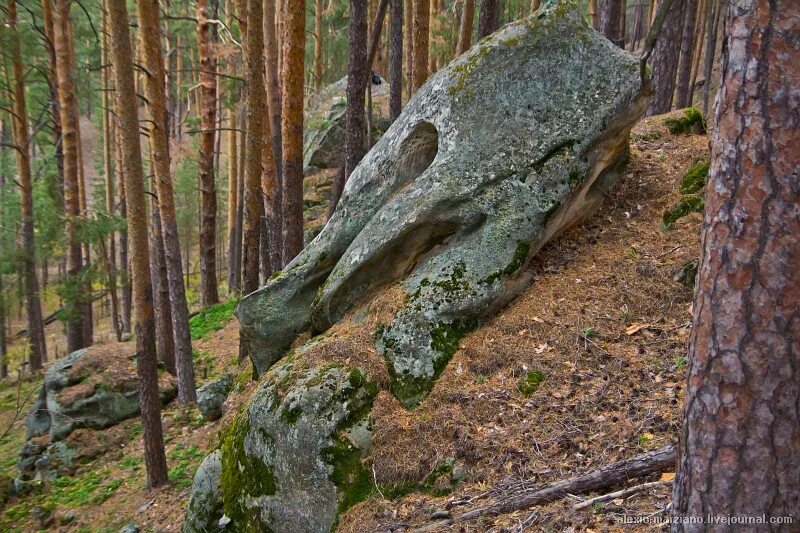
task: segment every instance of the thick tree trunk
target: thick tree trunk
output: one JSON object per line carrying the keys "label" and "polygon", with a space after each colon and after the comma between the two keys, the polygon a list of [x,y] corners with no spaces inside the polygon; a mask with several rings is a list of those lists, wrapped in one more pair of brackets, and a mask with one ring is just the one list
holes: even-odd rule
{"label": "thick tree trunk", "polygon": [[677,69],[679,57],[683,22],[683,9],[685,0],[672,0],[650,61],[652,71],[653,95],[647,111],[648,116],[665,113],[671,110]]}
{"label": "thick tree trunk", "polygon": [[400,115],[402,108],[403,68],[403,21],[404,17],[403,8],[403,0],[391,0],[391,11],[390,20],[391,28],[389,57],[390,99],[390,116],[393,122]]}
{"label": "thick tree trunk", "polygon": [[478,38],[481,39],[495,32],[499,26],[499,14],[500,16],[499,0],[481,0],[480,6],[479,27],[479,31]]}
{"label": "thick tree trunk", "polygon": [[621,15],[623,11],[623,0],[601,0],[600,7],[600,12],[599,31],[607,38],[619,47],[624,48],[624,40],[623,29],[620,24],[621,20]]}
{"label": "thick tree trunk", "polygon": [[465,0],[460,23],[458,44],[457,47],[457,55],[460,55],[467,51],[471,46],[475,7],[475,0]]}
{"label": "thick tree trunk", "polygon": [[198,159],[201,195],[201,220],[199,238],[199,250],[201,275],[200,290],[200,302],[203,307],[219,303],[216,270],[216,220],[217,202],[214,167],[214,153],[217,106],[217,61],[209,25],[208,0],[196,0],[197,26],[196,30],[200,69],[199,75],[201,96],[200,100],[201,134],[200,132]]}
{"label": "thick tree trunk", "polygon": [[276,35],[275,0],[264,0],[264,27],[266,80],[266,95],[268,103],[270,126],[267,134],[271,137],[272,146],[271,155],[273,163],[268,168],[275,168],[275,180],[270,177],[272,193],[265,200],[265,208],[270,259],[271,268],[276,271],[283,267],[283,220],[282,205],[283,199],[282,171],[281,94],[278,65],[278,48]]}
{"label": "thick tree trunk", "polygon": [[[259,253],[261,218],[263,203],[261,189],[262,153],[264,146],[264,126],[265,122],[263,113],[265,101],[264,88],[264,69],[262,27],[262,23],[252,23],[247,26],[244,45],[246,90],[246,169],[244,175],[245,184],[243,201],[244,205],[242,260],[242,288],[245,295],[258,289],[259,279]],[[261,0],[245,0],[247,7],[246,14],[247,20],[261,22],[263,15]]]}
{"label": "thick tree trunk", "polygon": [[[112,163],[112,140],[110,102],[110,91],[109,74],[110,68],[104,68],[101,73],[103,91],[102,98],[103,108],[102,112],[103,122],[103,165],[105,189],[105,207],[108,214],[113,216],[115,199],[115,187]],[[111,320],[116,340],[120,342],[122,332],[119,317],[119,304],[117,288],[116,255],[116,237],[115,232],[110,232],[107,247],[103,244],[108,281],[108,287],[111,303]],[[108,25],[105,10],[105,1],[102,1],[104,12],[102,18],[103,35],[101,42],[101,65],[107,65],[109,60],[108,55]],[[50,0],[44,0],[46,4]]]}
{"label": "thick tree trunk", "polygon": [[284,235],[283,263],[287,264],[303,249],[303,134],[305,19],[306,15],[304,2],[287,2],[284,7],[284,40],[282,73],[283,87],[282,110],[282,133],[283,151],[282,149]]}
{"label": "thick tree trunk", "polygon": [[[348,63],[347,86],[347,101],[345,115],[345,126],[344,183],[361,160],[365,152],[365,136],[366,124],[364,108],[365,102],[365,90],[370,78],[367,49],[367,0],[350,0],[350,16],[348,34]],[[338,200],[341,190],[337,190],[334,199],[335,204]]]}
{"label": "thick tree trunk", "polygon": [[228,133],[228,147],[227,151],[228,161],[228,210],[227,214],[228,244],[228,252],[227,261],[228,265],[227,281],[229,294],[234,294],[238,292],[236,272],[240,267],[237,255],[237,243],[239,232],[237,216],[240,200],[238,194],[239,183],[238,168],[237,133],[237,113],[234,108],[230,113],[230,129]]}
{"label": "thick tree trunk", "polygon": [[696,16],[697,12],[698,4],[697,0],[685,0],[684,14],[679,63],[678,64],[675,101],[676,108],[681,109],[690,105],[690,93],[691,89],[690,84],[694,48]]}
{"label": "thick tree trunk", "polygon": [[17,9],[15,0],[8,0],[6,22],[10,29],[12,63],[14,79],[13,84],[13,135],[21,200],[22,244],[22,272],[24,281],[25,303],[28,326],[29,351],[28,355],[31,370],[39,370],[47,358],[38,281],[36,273],[33,198],[30,153],[30,144],[25,96],[25,87],[20,42],[16,19]]}
{"label": "thick tree trunk", "polygon": [[430,22],[429,0],[413,0],[414,5],[413,20],[413,43],[412,82],[411,93],[415,92],[424,84],[428,77],[429,32]]}
{"label": "thick tree trunk", "polygon": [[[689,362],[684,418],[674,495],[673,516],[792,517],[795,526],[800,519],[800,275],[800,231],[798,173],[800,166],[800,125],[797,112],[797,81],[800,77],[800,51],[796,38],[800,25],[800,15],[793,1],[775,0],[768,2],[738,2],[729,6],[721,64],[722,76],[711,143],[711,165],[701,241],[702,252],[693,307],[693,328],[688,350]],[[732,527],[688,526],[676,520],[672,531],[733,531]],[[795,531],[794,525],[764,525],[747,531]]]}
{"label": "thick tree trunk", "polygon": [[129,221],[133,286],[136,316],[137,370],[139,381],[139,397],[143,429],[144,455],[147,474],[147,488],[155,488],[167,483],[167,469],[160,413],[160,403],[157,377],[152,288],[149,269],[149,256],[140,142],[128,17],[124,0],[108,0],[109,23],[112,61],[115,80],[115,102],[121,137],[123,141],[121,165],[124,170]]}
{"label": "thick tree trunk", "polygon": [[[144,61],[149,75],[145,77],[145,89],[150,118],[148,123],[154,181],[157,190],[158,210],[160,220],[165,275],[163,282],[167,289],[164,294],[166,307],[170,309],[171,329],[174,348],[174,365],[178,381],[178,399],[184,405],[196,402],[195,377],[186,297],[182,274],[183,270],[172,179],[170,172],[170,160],[168,142],[168,121],[165,98],[165,78],[160,39],[153,37],[160,34],[158,15],[158,4],[156,0],[138,0],[137,12],[140,29],[140,45]],[[216,294],[216,281],[214,281],[214,291]]]}
{"label": "thick tree trunk", "polygon": [[70,353],[88,345],[84,330],[84,287],[81,278],[83,263],[81,244],[78,239],[77,227],[81,213],[78,184],[79,180],[77,137],[77,127],[78,121],[75,83],[71,67],[69,41],[70,24],[68,0],[56,0],[54,12],[54,46],[56,53],[57,82],[62,132],[61,146],[64,157],[64,188],[66,225],[67,281],[69,294],[65,298],[65,308],[67,312],[67,348]]}

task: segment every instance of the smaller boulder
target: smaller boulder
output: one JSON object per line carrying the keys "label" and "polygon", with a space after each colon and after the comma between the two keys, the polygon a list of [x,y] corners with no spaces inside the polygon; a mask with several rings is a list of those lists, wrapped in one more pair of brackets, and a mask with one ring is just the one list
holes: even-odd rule
{"label": "smaller boulder", "polygon": [[187,515],[183,527],[183,533],[205,533],[220,530],[220,524],[227,524],[231,520],[223,521],[222,497],[220,483],[222,469],[221,452],[218,448],[205,458],[196,472],[191,490]]}
{"label": "smaller boulder", "polygon": [[227,373],[218,379],[205,384],[197,389],[197,401],[198,407],[204,419],[211,421],[219,419],[222,415],[224,402],[232,389],[233,381],[232,375]]}

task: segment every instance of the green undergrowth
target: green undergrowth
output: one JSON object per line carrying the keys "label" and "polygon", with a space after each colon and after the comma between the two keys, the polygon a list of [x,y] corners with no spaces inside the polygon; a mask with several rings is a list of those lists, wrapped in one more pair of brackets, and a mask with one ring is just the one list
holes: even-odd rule
{"label": "green undergrowth", "polygon": [[664,123],[672,134],[702,134],[706,132],[706,124],[701,112],[695,108],[692,107],[684,109],[684,116],[678,119],[672,118],[665,119]]}
{"label": "green undergrowth", "polygon": [[703,161],[692,166],[685,174],[682,179],[680,190],[681,194],[694,194],[701,190],[705,185],[709,171],[709,162]]}
{"label": "green undergrowth", "polygon": [[534,370],[526,372],[526,373],[518,383],[518,390],[525,396],[529,396],[535,393],[539,389],[540,385],[544,380],[544,375],[541,371]]}
{"label": "green undergrowth", "polygon": [[168,463],[171,467],[168,473],[168,477],[176,486],[182,490],[191,486],[194,474],[207,453],[200,450],[194,445],[185,446],[179,443],[174,446],[170,451],[168,455]]}
{"label": "green undergrowth", "polygon": [[387,484],[382,484],[378,487],[382,496],[389,500],[395,500],[411,493],[423,493],[438,497],[445,496],[452,492],[457,484],[457,480],[453,478],[454,458],[448,458],[440,464],[421,482],[412,482],[408,481],[404,482]]}
{"label": "green undergrowth", "polygon": [[681,180],[680,190],[682,197],[678,203],[664,212],[662,218],[662,229],[669,230],[673,228],[677,220],[691,213],[696,212],[701,213],[704,209],[704,203],[705,197],[704,190],[709,170],[709,166],[708,162],[701,162],[690,167]]}
{"label": "green undergrowth", "polygon": [[196,340],[201,339],[212,332],[221,330],[230,321],[233,316],[233,312],[238,302],[235,298],[224,302],[210,306],[202,310],[196,315],[191,318],[189,322],[191,334],[191,339]]}

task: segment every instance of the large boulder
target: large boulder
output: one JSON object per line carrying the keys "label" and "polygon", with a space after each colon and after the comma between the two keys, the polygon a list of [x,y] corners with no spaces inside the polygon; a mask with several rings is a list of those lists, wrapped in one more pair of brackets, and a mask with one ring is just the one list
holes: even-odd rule
{"label": "large boulder", "polygon": [[[60,467],[68,467],[72,457],[76,452],[67,438],[79,428],[100,429],[107,428],[139,414],[138,381],[135,363],[135,346],[128,343],[112,343],[79,350],[55,361],[46,371],[40,392],[26,419],[26,442],[20,454],[19,468],[22,479],[33,477],[37,471],[48,470],[56,473]],[[159,376],[159,388],[162,401],[166,403],[175,397],[177,391],[174,378],[162,372]]]}
{"label": "large boulder", "polygon": [[394,379],[393,391],[408,407],[417,404],[426,394],[465,334],[521,292],[531,281],[524,267],[543,245],[598,207],[627,159],[629,130],[645,108],[650,84],[641,77],[639,61],[588,27],[573,0],[565,0],[492,34],[431,78],[412,98],[401,115],[351,175],[335,213],[318,237],[267,285],[243,299],[236,312],[241,324],[241,341],[258,374],[264,372],[283,355],[298,333],[305,330],[325,331],[374,288],[398,282],[406,294],[405,305],[376,334],[376,344],[386,358]]}
{"label": "large boulder", "polygon": [[[341,165],[345,136],[345,119],[347,76],[323,89],[319,94],[309,100],[304,119],[304,168],[307,172],[314,168],[321,169],[337,168]],[[373,105],[373,142],[377,141],[390,125],[391,121],[388,115],[388,104],[389,84],[379,76],[373,74],[371,82]]]}
{"label": "large boulder", "polygon": [[360,369],[333,365],[307,369],[292,356],[273,367],[245,409],[221,435],[221,465],[216,468],[212,454],[202,468],[203,476],[218,475],[218,479],[196,479],[183,531],[197,531],[220,515],[212,509],[221,502],[225,514],[239,531],[311,532],[329,531],[339,512],[364,499],[372,490],[372,474],[362,465],[361,458],[368,450],[371,442],[368,415],[378,388]]}

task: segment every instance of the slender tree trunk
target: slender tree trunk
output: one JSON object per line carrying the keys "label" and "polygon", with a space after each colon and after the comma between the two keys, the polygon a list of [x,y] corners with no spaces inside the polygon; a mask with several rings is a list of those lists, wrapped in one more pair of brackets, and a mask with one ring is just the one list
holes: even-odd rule
{"label": "slender tree trunk", "polygon": [[481,0],[480,6],[479,27],[479,40],[495,32],[499,26],[499,19],[500,9],[498,0]]}
{"label": "slender tree trunk", "polygon": [[163,363],[166,370],[173,376],[177,374],[175,358],[175,346],[172,331],[172,316],[169,297],[169,290],[166,278],[167,274],[162,233],[161,217],[158,206],[158,195],[155,184],[155,178],[151,178],[151,205],[150,260],[150,268],[153,292],[156,350],[157,360]]}
{"label": "slender tree trunk", "polygon": [[[166,112],[164,70],[160,40],[152,37],[159,34],[158,0],[138,0],[137,5],[137,16],[140,28],[140,45],[145,64],[149,75],[145,77],[145,89],[150,117],[149,134],[155,185],[157,190],[158,208],[161,230],[160,235],[163,247],[165,276],[163,282],[167,289],[163,296],[169,303],[172,335],[174,346],[174,364],[178,380],[178,395],[180,403],[186,405],[196,401],[195,377],[186,297],[182,274],[183,270],[172,178],[170,174],[170,160],[168,142],[168,118]],[[216,281],[213,286],[216,292]]]}
{"label": "slender tree trunk", "polygon": [[391,11],[390,20],[391,28],[389,58],[390,98],[390,116],[392,121],[396,120],[402,110],[403,68],[403,21],[404,17],[403,8],[403,0],[391,0]]}
{"label": "slender tree trunk", "polygon": [[56,176],[60,214],[64,214],[64,163],[62,146],[62,132],[60,114],[60,105],[58,100],[56,58],[55,53],[53,19],[53,7],[52,0],[42,0],[43,22],[46,45],[48,56],[48,82],[50,93],[50,112],[52,119],[53,141],[54,139],[57,172]]}
{"label": "slender tree trunk", "polygon": [[[239,136],[239,141],[238,192],[239,203],[237,214],[237,242],[236,259],[238,267],[236,271],[236,284],[237,290],[242,291],[243,257],[244,213],[245,188],[247,177],[247,145],[246,141],[247,133],[243,130]],[[246,112],[247,102],[245,97],[240,110],[240,123],[246,124],[247,118]]]}
{"label": "slender tree trunk", "polygon": [[588,0],[588,12],[590,23],[593,28],[598,29],[599,23],[598,11],[597,6],[597,0]]}
{"label": "slender tree trunk", "polygon": [[283,149],[282,153],[283,187],[284,238],[283,263],[287,264],[303,249],[303,126],[305,23],[305,2],[286,2],[285,7],[285,25],[282,72],[283,86],[282,110],[283,130],[282,135]]}
{"label": "slender tree trunk", "polygon": [[647,111],[648,116],[665,113],[671,110],[680,50],[681,38],[683,23],[683,11],[685,0],[673,0],[671,4],[651,57],[652,81],[654,90],[652,98]]}
{"label": "slender tree trunk", "polygon": [[134,83],[129,23],[124,0],[108,0],[110,30],[111,56],[116,84],[115,100],[120,132],[123,141],[121,166],[124,170],[131,242],[133,288],[136,313],[137,370],[139,381],[139,397],[143,427],[144,454],[148,488],[155,488],[167,483],[167,469],[160,413],[160,403],[157,378],[152,289],[149,268],[149,256],[141,155],[138,126],[137,107]]}
{"label": "slender tree trunk", "polygon": [[86,347],[89,340],[85,338],[84,323],[84,310],[85,298],[82,278],[83,258],[81,244],[78,239],[77,228],[81,214],[78,183],[79,179],[77,140],[77,128],[78,122],[75,84],[71,67],[69,44],[70,21],[68,0],[56,0],[54,12],[54,46],[56,53],[57,82],[62,132],[62,151],[64,155],[64,180],[67,258],[67,282],[70,293],[64,302],[67,313],[67,348],[70,352]]}
{"label": "slender tree trunk", "polygon": [[323,87],[322,79],[323,65],[322,66],[323,52],[322,21],[323,4],[322,0],[315,0],[314,21],[315,21],[314,28],[315,43],[314,48],[314,63],[313,67],[315,89],[318,93]]}
{"label": "slender tree trunk", "polygon": [[676,108],[681,109],[688,106],[690,101],[690,82],[693,59],[697,5],[697,0],[685,0],[683,24],[680,53],[677,75],[676,98]]}
{"label": "slender tree trunk", "polygon": [[706,52],[704,62],[704,81],[702,94],[703,100],[703,116],[709,117],[709,101],[710,89],[713,73],[713,68],[717,42],[717,36],[722,6],[717,0],[710,0],[714,5],[713,16],[710,16],[707,22],[706,45]]}
{"label": "slender tree trunk", "polygon": [[457,48],[457,54],[460,55],[467,51],[471,46],[475,7],[475,0],[465,0],[461,20],[459,31],[459,36]]}
{"label": "slender tree trunk", "polygon": [[687,106],[691,106],[693,103],[697,77],[700,61],[702,54],[704,42],[704,36],[706,21],[708,14],[708,7],[710,3],[708,0],[701,0],[698,9],[698,14],[701,18],[697,21],[694,41],[695,45],[693,53],[693,61],[691,71],[691,76],[689,84],[688,99]]}
{"label": "slender tree trunk", "polygon": [[281,94],[278,64],[278,48],[276,30],[275,0],[264,0],[264,28],[265,50],[266,80],[266,93],[268,101],[272,147],[272,156],[276,179],[273,185],[274,191],[271,197],[266,198],[266,210],[270,260],[273,269],[278,270],[283,267],[283,200],[282,155]]}
{"label": "slender tree trunk", "polygon": [[[264,126],[263,113],[265,100],[264,91],[264,72],[262,24],[254,23],[247,26],[244,45],[245,63],[247,128],[246,147],[246,168],[245,175],[242,262],[243,273],[242,282],[243,293],[248,294],[256,290],[259,282],[259,254],[261,217],[263,203],[261,193],[262,153],[264,146]],[[245,0],[247,5],[246,16],[249,21],[262,21],[263,13],[261,0]]]}
{"label": "slender tree trunk", "polygon": [[800,49],[797,44],[800,15],[793,1],[775,0],[768,2],[737,2],[728,9],[721,64],[722,76],[711,143],[711,166],[701,241],[702,253],[693,308],[693,327],[688,350],[689,363],[683,427],[680,440],[677,475],[673,491],[673,516],[791,517],[792,523],[748,527],[687,525],[680,521],[672,522],[672,531],[795,531],[800,515],[800,260],[800,230],[798,176],[800,165],[800,131],[797,108],[797,81],[800,77]]}
{"label": "slender tree trunk", "polygon": [[[121,327],[124,338],[131,334],[132,298],[132,290],[129,259],[128,232],[127,227],[120,231],[119,241],[120,247],[120,267],[122,271],[120,278],[121,308]],[[115,133],[117,160],[117,178],[120,210],[119,214],[123,219],[128,220],[126,191],[124,169],[121,163],[122,159],[122,134],[114,121],[111,126]]]}
{"label": "slender tree trunk", "polygon": [[7,337],[6,333],[7,329],[7,325],[5,289],[3,281],[3,276],[0,272],[0,379],[4,379],[8,377],[7,344]]}
{"label": "slender tree trunk", "polygon": [[[370,78],[368,62],[367,45],[367,0],[350,0],[350,15],[348,35],[348,63],[347,86],[347,101],[345,115],[345,146],[344,163],[345,167],[344,180],[345,183],[353,170],[362,159],[365,152],[365,135],[366,123],[364,110],[365,98],[365,91]],[[337,190],[334,204],[338,201],[341,190]]]}
{"label": "slender tree trunk", "polygon": [[262,262],[262,273],[264,282],[274,272],[282,267],[282,254],[281,247],[274,242],[282,227],[280,220],[281,216],[277,199],[280,179],[277,173],[272,141],[271,125],[269,120],[265,120],[264,124],[261,175],[262,200],[263,204],[262,211],[263,215],[260,239]]}
{"label": "slender tree trunk", "polygon": [[408,99],[413,93],[414,88],[413,77],[413,63],[414,59],[413,54],[413,22],[415,10],[414,0],[404,0],[404,8],[405,18],[404,25],[404,46],[405,68],[405,75]]}
{"label": "slender tree trunk", "polygon": [[[0,379],[8,378],[7,324],[7,302],[3,274],[0,270]],[[4,155],[9,135],[6,122],[1,116],[0,119],[0,160],[5,160]],[[4,253],[10,248],[7,237],[6,232],[0,233],[0,252]],[[6,182],[5,168],[0,167],[0,195],[5,194]],[[5,220],[4,202],[0,202],[0,222]],[[10,85],[9,80],[4,79],[6,88]],[[3,68],[6,79],[8,76],[7,68]],[[5,61],[2,66],[6,67]]]}
{"label": "slender tree trunk", "polygon": [[430,22],[430,8],[429,4],[430,0],[413,0],[414,5],[413,20],[413,47],[412,80],[411,93],[415,92],[424,84],[428,77],[429,32]]}
{"label": "slender tree trunk", "polygon": [[[105,202],[106,212],[112,216],[114,212],[115,187],[112,166],[112,149],[110,99],[109,68],[104,68],[101,73],[103,91],[102,98],[103,108],[102,112],[103,122],[103,161],[105,192]],[[107,249],[103,243],[111,304],[111,319],[115,337],[120,342],[122,333],[119,321],[119,303],[117,291],[116,254],[115,232],[111,231],[109,235]],[[108,65],[108,43],[107,39],[108,27],[105,11],[105,1],[102,1],[104,12],[102,18],[103,33],[101,43],[101,65]],[[44,0],[46,4],[50,0]]]}
{"label": "slender tree trunk", "polygon": [[17,9],[15,0],[8,0],[6,22],[10,29],[12,63],[14,79],[13,94],[13,105],[14,111],[12,123],[21,200],[22,244],[22,268],[25,290],[25,303],[28,325],[29,350],[28,355],[31,370],[39,370],[47,358],[38,281],[36,272],[33,200],[33,193],[30,156],[30,144],[25,96],[25,87],[20,42],[17,24]]}
{"label": "slender tree trunk", "polygon": [[236,272],[240,267],[236,256],[238,231],[237,216],[239,205],[238,190],[239,186],[237,140],[237,113],[234,108],[230,113],[230,130],[228,134],[228,212],[227,216],[228,236],[228,270],[227,281],[229,294],[234,294],[238,292],[239,288],[236,283]]}
{"label": "slender tree trunk", "polygon": [[429,76],[433,75],[437,70],[437,55],[434,49],[434,44],[436,41],[436,36],[440,30],[439,25],[437,5],[437,0],[430,0],[429,5],[429,18],[430,22],[429,27],[429,35],[428,39],[429,43],[428,70]]}
{"label": "slender tree trunk", "polygon": [[600,14],[599,31],[607,38],[619,47],[624,48],[624,39],[621,26],[621,14],[623,11],[623,0],[600,0]]}
{"label": "slender tree trunk", "polygon": [[217,61],[211,34],[208,9],[208,0],[196,0],[197,31],[200,71],[201,108],[199,110],[201,118],[201,130],[199,144],[198,163],[200,171],[201,205],[201,218],[199,242],[201,275],[200,300],[202,306],[209,306],[219,302],[216,271],[216,220],[217,202],[214,167],[214,152],[217,106]]}

